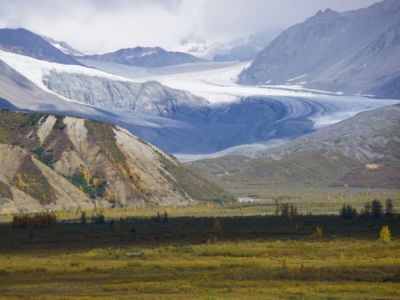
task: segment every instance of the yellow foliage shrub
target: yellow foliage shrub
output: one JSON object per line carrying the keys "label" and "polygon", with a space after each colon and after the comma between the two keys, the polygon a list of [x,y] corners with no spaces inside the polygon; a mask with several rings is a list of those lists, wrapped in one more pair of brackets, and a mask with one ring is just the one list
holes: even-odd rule
{"label": "yellow foliage shrub", "polygon": [[391,232],[389,227],[387,226],[383,226],[380,231],[379,237],[379,241],[380,240],[386,243],[391,241]]}

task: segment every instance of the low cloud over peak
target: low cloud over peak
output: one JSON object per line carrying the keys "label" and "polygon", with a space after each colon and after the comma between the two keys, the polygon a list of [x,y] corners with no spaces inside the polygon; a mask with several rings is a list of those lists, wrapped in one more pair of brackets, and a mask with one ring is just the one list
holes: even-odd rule
{"label": "low cloud over peak", "polygon": [[190,38],[212,41],[263,31],[274,31],[281,30],[310,16],[320,9],[330,8],[340,11],[349,10],[367,6],[377,1],[371,0],[324,0],[251,0],[154,0],[150,1],[140,0],[72,0],[68,1],[58,0],[15,0],[11,1],[0,0],[0,27],[23,27],[33,31],[59,40],[63,40],[80,50],[99,53],[137,45],[152,46],[161,46],[167,48],[174,48],[183,40]]}

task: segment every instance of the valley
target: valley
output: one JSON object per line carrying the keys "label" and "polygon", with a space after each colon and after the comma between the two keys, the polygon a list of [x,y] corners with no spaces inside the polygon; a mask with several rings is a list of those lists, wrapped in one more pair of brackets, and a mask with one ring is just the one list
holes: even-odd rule
{"label": "valley", "polygon": [[[144,214],[138,209],[131,217],[120,218],[121,214],[110,215],[103,223],[59,221],[57,225],[46,228],[11,228],[9,224],[0,224],[0,292],[2,297],[13,299],[23,297],[47,299],[91,299],[130,298],[159,299],[193,298],[206,299],[260,299],[302,298],[321,299],[332,297],[343,299],[373,299],[377,297],[398,298],[399,234],[399,218],[379,218],[343,219],[336,215],[328,216],[298,216],[290,219],[279,216],[237,216],[243,211],[249,210],[249,205],[234,205],[225,208],[226,215],[219,216],[220,207],[198,208],[169,208],[167,222],[163,216],[157,218],[157,207]],[[387,225],[393,228],[392,235],[393,241],[386,243],[378,239],[377,228]],[[250,210],[257,212],[263,211],[266,206],[253,206]]]}
{"label": "valley", "polygon": [[320,1],[297,0],[290,4],[279,1],[138,1],[38,1],[0,1],[0,57],[0,299],[312,299],[400,299],[400,104],[400,2],[396,0]]}

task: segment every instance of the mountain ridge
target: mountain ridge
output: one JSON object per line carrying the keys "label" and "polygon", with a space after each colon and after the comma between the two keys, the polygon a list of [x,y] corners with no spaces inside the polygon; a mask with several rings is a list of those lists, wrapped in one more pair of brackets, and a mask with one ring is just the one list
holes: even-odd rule
{"label": "mountain ridge", "polygon": [[42,38],[43,38],[52,45],[64,53],[68,55],[75,56],[83,56],[84,54],[84,53],[76,49],[75,49],[65,42],[63,41],[58,41],[50,37],[44,36],[42,34]]}
{"label": "mountain ridge", "polygon": [[190,54],[179,52],[166,51],[166,50],[160,47],[143,47],[139,46],[137,47],[120,49],[114,52],[104,54],[88,55],[76,57],[83,62],[87,59],[99,61],[116,63],[124,65],[146,67],[150,68],[191,63],[202,61],[203,60]]}
{"label": "mountain ridge", "polygon": [[252,158],[241,156],[227,156],[214,159],[195,161],[187,164],[195,171],[208,177],[213,178],[222,186],[232,191],[246,190],[256,192],[260,190],[280,188],[284,189],[320,188],[334,186],[347,186],[377,188],[400,188],[400,104],[360,113],[348,119],[315,132],[300,137],[288,143],[259,152]]}

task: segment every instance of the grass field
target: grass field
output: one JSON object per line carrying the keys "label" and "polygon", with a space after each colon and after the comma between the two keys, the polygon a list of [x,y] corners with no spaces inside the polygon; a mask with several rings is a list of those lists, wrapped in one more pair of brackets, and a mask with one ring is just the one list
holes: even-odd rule
{"label": "grass field", "polygon": [[[400,217],[396,215],[390,218],[361,218],[346,220],[336,216],[301,216],[290,219],[274,216],[253,216],[219,217],[217,222],[215,217],[175,217],[172,210],[167,220],[153,216],[138,216],[131,218],[107,220],[105,224],[81,223],[64,221],[47,228],[13,228],[7,223],[0,224],[0,299],[261,299],[400,299]],[[393,241],[385,243],[378,239],[381,226],[390,226]],[[322,233],[316,234],[316,227],[322,228]]]}

